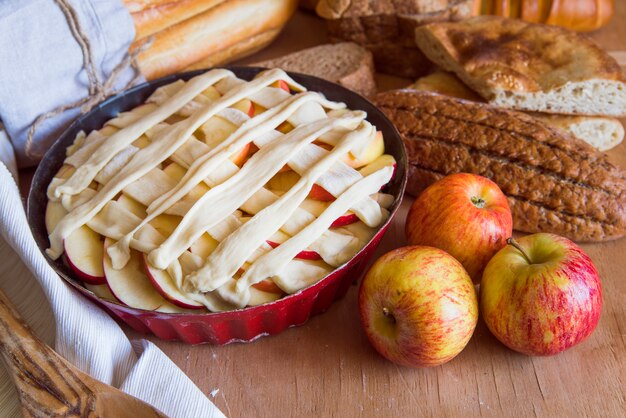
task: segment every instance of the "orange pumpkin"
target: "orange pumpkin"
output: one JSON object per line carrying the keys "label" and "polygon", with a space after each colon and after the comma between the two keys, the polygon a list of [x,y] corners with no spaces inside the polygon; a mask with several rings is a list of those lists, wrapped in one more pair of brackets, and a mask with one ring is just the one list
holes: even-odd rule
{"label": "orange pumpkin", "polygon": [[474,14],[492,14],[504,17],[519,18],[531,22],[553,24],[579,31],[589,31],[597,29],[608,23],[614,13],[614,0],[485,0],[474,0]]}

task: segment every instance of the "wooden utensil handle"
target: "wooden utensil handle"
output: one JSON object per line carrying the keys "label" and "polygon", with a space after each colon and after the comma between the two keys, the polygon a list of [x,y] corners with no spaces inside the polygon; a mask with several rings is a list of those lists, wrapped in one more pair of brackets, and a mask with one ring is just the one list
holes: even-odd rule
{"label": "wooden utensil handle", "polygon": [[24,416],[41,416],[42,411],[48,411],[54,413],[68,411],[77,406],[67,400],[77,399],[76,391],[85,389],[76,385],[80,385],[79,376],[69,368],[67,363],[36,337],[28,325],[24,323],[15,309],[4,293],[0,290],[0,351],[10,371],[22,402]]}

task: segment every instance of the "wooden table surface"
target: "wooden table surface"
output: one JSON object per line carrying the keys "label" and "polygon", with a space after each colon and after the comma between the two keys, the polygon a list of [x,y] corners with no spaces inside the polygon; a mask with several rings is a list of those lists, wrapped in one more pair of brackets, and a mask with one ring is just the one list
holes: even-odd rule
{"label": "wooden table surface", "polygon": [[[360,326],[356,302],[357,286],[352,286],[345,298],[337,302],[325,313],[312,318],[303,326],[290,329],[277,336],[263,338],[252,343],[223,346],[190,346],[151,339],[176,362],[205,393],[230,417],[274,416],[332,416],[341,417],[364,416],[588,416],[609,417],[626,416],[626,238],[618,241],[582,246],[594,261],[603,279],[604,307],[599,325],[590,338],[575,348],[554,357],[530,357],[513,352],[499,343],[481,321],[466,349],[454,360],[442,366],[428,369],[410,369],[396,366],[379,356],[369,344]],[[277,41],[267,49],[246,60],[252,62],[325,42],[325,32],[323,23],[311,15],[297,14]],[[617,0],[617,13],[610,26],[590,35],[609,51],[626,50],[626,1]],[[377,256],[405,243],[403,228],[406,212],[412,200],[408,196],[378,250]],[[608,153],[616,164],[626,169],[626,142]],[[408,80],[380,77],[380,88],[390,88],[408,84]],[[143,336],[126,329],[131,338]]]}

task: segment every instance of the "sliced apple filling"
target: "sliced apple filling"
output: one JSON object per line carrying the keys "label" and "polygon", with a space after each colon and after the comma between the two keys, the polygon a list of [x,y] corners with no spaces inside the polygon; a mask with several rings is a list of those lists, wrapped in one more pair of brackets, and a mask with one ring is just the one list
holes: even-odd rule
{"label": "sliced apple filling", "polygon": [[378,227],[387,220],[394,198],[380,191],[393,176],[395,160],[384,152],[384,138],[367,120],[364,112],[347,110],[343,104],[329,101],[319,94],[307,91],[281,70],[268,70],[249,82],[239,79],[229,70],[213,70],[187,81],[180,80],[155,90],[147,102],[108,121],[101,130],[79,134],[67,153],[65,163],[49,186],[46,224],[50,239],[49,256],[56,258],[62,255],[86,286],[99,296],[140,309],[179,312],[202,309],[223,311],[270,302],[313,284],[353,257],[374,235]]}

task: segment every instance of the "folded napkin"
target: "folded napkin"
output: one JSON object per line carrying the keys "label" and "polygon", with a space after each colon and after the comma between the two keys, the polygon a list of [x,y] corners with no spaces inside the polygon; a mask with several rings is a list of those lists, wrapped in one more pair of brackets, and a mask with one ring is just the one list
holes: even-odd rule
{"label": "folded napkin", "polygon": [[[27,297],[18,302],[18,311],[38,330],[43,330],[44,341],[51,342],[53,328],[56,351],[78,367],[95,378],[112,385],[153,405],[170,417],[219,417],[224,416],[175,364],[153,344],[144,340],[130,342],[114,320],[65,284],[48,264],[38,249],[28,226],[23,205],[16,183],[16,158],[20,166],[31,165],[38,160],[27,157],[25,143],[29,128],[39,115],[88,96],[90,84],[85,69],[85,56],[68,22],[68,10],[80,26],[80,30],[89,42],[92,62],[98,79],[103,83],[124,57],[134,36],[133,22],[120,0],[0,0],[0,117],[7,132],[0,132],[0,233],[4,240],[0,245],[0,255],[3,259],[0,287],[15,300],[26,293]],[[80,108],[66,111],[42,124],[34,137],[36,145],[43,149],[79,114]],[[0,379],[0,416],[17,416],[17,409],[8,412],[6,405],[16,400],[7,401],[7,377]],[[134,76],[134,71],[129,67],[115,79],[114,88],[123,88]],[[0,376],[5,374],[0,366]]]}
{"label": "folded napkin", "polygon": [[[35,318],[46,323],[43,329],[56,327],[55,350],[72,363],[98,380],[114,386],[156,407],[170,417],[223,417],[223,415],[193,383],[158,347],[146,340],[130,341],[115,321],[100,309],[66,285],[49,265],[37,247],[28,225],[18,188],[5,163],[0,163],[0,232],[4,240],[15,252],[7,251],[6,245],[0,247],[4,265],[17,265],[20,261],[6,256],[16,254],[30,271],[32,276],[5,274],[0,277],[0,287],[9,294],[17,290],[33,289],[26,307],[22,307],[21,311],[33,309],[45,314],[43,295],[48,301],[54,318]],[[2,416],[15,416],[4,410],[0,410]],[[36,288],[40,285],[44,292]]]}

